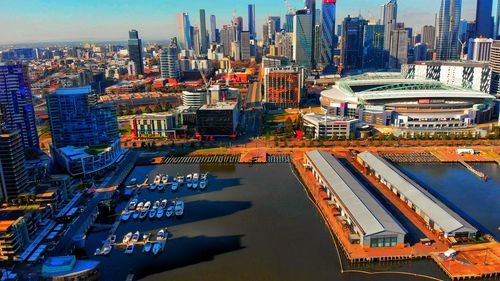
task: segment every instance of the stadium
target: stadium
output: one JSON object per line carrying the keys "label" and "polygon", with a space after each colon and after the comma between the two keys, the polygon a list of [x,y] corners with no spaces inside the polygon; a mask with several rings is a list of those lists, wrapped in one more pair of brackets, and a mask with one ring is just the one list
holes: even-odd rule
{"label": "stadium", "polygon": [[475,125],[491,121],[494,117],[495,100],[493,96],[482,92],[446,85],[438,81],[405,79],[400,75],[386,73],[381,75],[372,73],[340,80],[330,89],[321,92],[321,103],[323,108],[327,110],[330,115],[356,118],[367,124],[390,126],[404,130],[418,131],[423,130],[434,130],[447,131],[463,129],[474,127]]}

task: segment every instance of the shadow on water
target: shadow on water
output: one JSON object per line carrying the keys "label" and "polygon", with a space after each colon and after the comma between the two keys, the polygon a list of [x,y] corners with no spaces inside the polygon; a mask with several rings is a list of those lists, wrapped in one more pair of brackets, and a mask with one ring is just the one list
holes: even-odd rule
{"label": "shadow on water", "polygon": [[363,184],[368,190],[396,219],[408,232],[406,236],[406,242],[412,245],[419,242],[421,238],[425,238],[425,235],[394,205],[368,180],[345,158],[341,158],[340,160],[343,165],[353,174],[355,178]]}
{"label": "shadow on water", "polygon": [[138,220],[130,220],[127,222],[122,222],[119,227],[116,233],[120,240],[127,232],[139,230],[143,233],[152,232],[154,233],[161,228],[181,225],[216,218],[227,216],[252,207],[252,203],[247,201],[213,201],[202,200],[198,201],[186,202],[184,215],[180,218],[174,218],[150,219],[148,218],[142,221]]}
{"label": "shadow on water", "polygon": [[[211,237],[203,236],[174,238],[167,241],[165,251],[157,256],[149,255],[147,256],[141,252],[142,247],[137,247],[133,256],[127,256],[121,251],[114,250],[110,257],[105,257],[99,258],[105,270],[101,270],[101,280],[125,280],[128,274],[134,274],[134,280],[136,280],[158,273],[188,266],[212,260],[218,255],[243,249],[241,242],[242,235],[232,235],[230,236],[223,236]],[[143,259],[147,258],[148,262],[138,262],[138,259]]]}

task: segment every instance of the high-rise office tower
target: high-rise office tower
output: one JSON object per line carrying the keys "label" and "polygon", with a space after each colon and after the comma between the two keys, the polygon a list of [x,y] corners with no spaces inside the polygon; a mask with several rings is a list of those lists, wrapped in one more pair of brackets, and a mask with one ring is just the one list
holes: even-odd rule
{"label": "high-rise office tower", "polygon": [[0,127],[0,198],[5,201],[9,199],[17,196],[27,191],[28,187],[28,176],[25,167],[25,161],[23,145],[23,139],[19,130],[13,131],[5,130]]}
{"label": "high-rise office tower", "polygon": [[385,68],[386,62],[386,50],[384,50],[384,34],[385,26],[381,24],[369,24],[364,26],[363,39],[363,46],[364,50],[363,61],[363,68],[368,69],[381,69]]}
{"label": "high-rise office tower", "polygon": [[223,28],[220,33],[221,39],[221,43],[223,47],[223,53],[226,57],[231,55],[232,46],[232,42],[236,41],[235,40],[234,33],[232,26],[228,25],[224,25]]}
{"label": "high-rise office tower", "polygon": [[160,69],[162,78],[166,78],[179,79],[180,77],[180,71],[179,60],[178,55],[179,53],[177,45],[176,38],[172,39],[170,44],[167,48],[163,49],[160,53]]}
{"label": "high-rise office tower", "polygon": [[248,30],[250,33],[250,38],[252,39],[256,39],[256,34],[255,15],[255,4],[249,4],[248,7]]}
{"label": "high-rise office tower", "polygon": [[202,42],[200,33],[200,29],[198,27],[194,26],[193,28],[192,26],[192,48],[195,55],[198,56],[201,54],[202,54]]}
{"label": "high-rise office tower", "polygon": [[469,38],[468,51],[467,58],[468,60],[477,61],[489,61],[491,49],[493,43],[493,39],[489,38],[474,38],[476,39],[471,38],[470,40]]}
{"label": "high-rise office tower", "polygon": [[409,41],[408,30],[404,29],[397,29],[392,31],[391,37],[390,50],[389,64],[389,68],[396,69],[400,68],[402,64],[408,63],[408,49]]}
{"label": "high-rise office tower", "polygon": [[235,17],[233,20],[233,26],[234,36],[238,42],[241,38],[240,35],[243,30],[243,18],[241,17]]}
{"label": "high-rise office tower", "polygon": [[434,26],[426,25],[422,27],[422,38],[421,42],[426,44],[426,47],[429,49],[434,49],[436,33],[436,30]]}
{"label": "high-rise office tower", "polygon": [[248,31],[242,31],[240,35],[241,39],[240,42],[240,52],[241,60],[249,60],[251,56],[250,45],[250,32]]}
{"label": "high-rise office tower", "polygon": [[495,19],[494,37],[497,38],[500,34],[500,1],[497,1],[497,3]]}
{"label": "high-rise office tower", "polygon": [[210,18],[210,39],[213,43],[217,42],[217,34],[216,21],[216,17],[215,15],[211,15]]}
{"label": "high-rise office tower", "polygon": [[179,47],[183,50],[188,50],[192,48],[191,27],[189,19],[189,15],[186,13],[178,13],[177,16],[177,36]]}
{"label": "high-rise office tower", "polygon": [[491,83],[490,94],[497,96],[500,95],[500,40],[494,40],[491,49],[489,61],[489,66],[491,69],[492,74],[491,77]]}
{"label": "high-rise office tower", "polygon": [[397,19],[397,0],[391,0],[383,6],[383,14],[382,23],[384,26],[384,47],[385,49],[389,49],[390,45],[390,41],[391,31],[395,29],[396,29]]}
{"label": "high-rise office tower", "polygon": [[281,29],[281,18],[278,16],[269,16],[268,19],[267,23],[268,25],[269,38],[270,38],[272,42],[274,42],[276,33],[280,31]]}
{"label": "high-rise office tower", "polygon": [[35,119],[35,115],[28,73],[28,67],[20,64],[4,65],[0,64],[0,109],[5,128],[10,131],[19,130],[22,138],[22,142],[25,149],[39,149],[39,142]]}
{"label": "high-rise office tower", "polygon": [[304,9],[305,10],[298,10],[294,16],[293,49],[293,58],[297,64],[306,68],[311,69],[313,68],[314,43],[312,34],[313,26],[313,16],[309,11]]}
{"label": "high-rise office tower", "polygon": [[493,0],[477,0],[476,15],[476,31],[475,37],[493,38],[493,30],[494,24],[492,15],[493,5]]}
{"label": "high-rise office tower", "polygon": [[334,64],[333,57],[334,59],[334,51],[336,48],[335,28],[336,6],[336,0],[322,0],[322,11],[321,34],[321,53],[320,62],[325,65],[333,66]]}
{"label": "high-rise office tower", "polygon": [[367,25],[367,21],[358,17],[353,18],[349,16],[344,19],[342,26],[342,37],[341,58],[341,62],[344,70],[362,69],[363,49],[363,38],[364,26]]}
{"label": "high-rise office tower", "polygon": [[294,14],[286,14],[285,17],[285,32],[289,33],[293,32],[294,28],[293,27],[293,20]]}
{"label": "high-rise office tower", "polygon": [[[306,10],[311,14],[312,18],[312,27],[310,32],[311,36],[313,42],[315,42],[316,36],[316,26],[319,15],[316,9],[316,0],[305,0],[305,10]],[[313,55],[312,60],[312,64],[311,68],[315,68],[317,60],[315,56],[316,52],[315,48],[315,44],[313,44],[312,47],[312,51]]]}
{"label": "high-rise office tower", "polygon": [[143,75],[144,73],[143,55],[142,54],[143,50],[142,49],[142,41],[139,37],[138,31],[136,30],[130,30],[129,33],[128,47],[129,55],[130,60],[134,63],[135,67],[135,74],[138,75]]}
{"label": "high-rise office tower", "polygon": [[266,23],[264,23],[262,27],[263,39],[264,46],[266,46],[270,44],[270,41],[269,26],[267,21]]}
{"label": "high-rise office tower", "polygon": [[462,0],[442,0],[440,10],[438,16],[438,32],[436,40],[436,44],[437,60],[456,60],[459,56],[458,40],[459,26],[461,15]]}
{"label": "high-rise office tower", "polygon": [[[316,36],[314,38],[314,47],[313,64],[316,68],[318,62],[320,62],[321,58],[321,54],[322,50],[321,46],[322,42],[321,33],[322,28],[320,24],[316,24],[314,27],[314,31]],[[321,65],[321,69],[324,69],[324,67],[325,66]]]}
{"label": "high-rise office tower", "polygon": [[204,9],[200,9],[200,28],[199,32],[200,39],[199,37],[200,43],[200,47],[201,45],[200,52],[202,54],[206,54],[207,52],[208,47],[207,44],[207,33],[206,22],[205,11]]}

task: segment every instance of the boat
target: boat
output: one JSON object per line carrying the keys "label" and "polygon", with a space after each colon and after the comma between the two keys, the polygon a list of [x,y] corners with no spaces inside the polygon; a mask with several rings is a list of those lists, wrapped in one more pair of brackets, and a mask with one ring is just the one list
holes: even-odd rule
{"label": "boat", "polygon": [[142,209],[139,215],[139,219],[143,220],[144,219],[147,217],[149,211],[145,209]]}
{"label": "boat", "polygon": [[193,178],[191,179],[195,180],[199,180],[199,174],[198,173],[194,173],[193,176]]}
{"label": "boat", "polygon": [[203,175],[202,173],[200,179],[203,180],[207,180],[208,174],[209,173],[204,173]]}
{"label": "boat", "polygon": [[158,191],[163,191],[165,186],[163,183],[160,183],[158,186]]}
{"label": "boat", "polygon": [[195,189],[198,187],[199,181],[199,175],[198,173],[194,173],[192,180],[192,188]]}
{"label": "boat", "polygon": [[154,219],[156,215],[156,209],[151,209],[149,212],[149,217],[150,219]]}
{"label": "boat", "polygon": [[202,190],[206,189],[207,185],[207,181],[202,179],[201,181],[200,179],[199,186],[201,190]]}
{"label": "boat", "polygon": [[163,217],[164,213],[164,209],[162,208],[158,208],[156,215],[157,218],[160,219]]}
{"label": "boat", "polygon": [[149,190],[153,191],[154,190],[156,189],[157,185],[156,184],[152,184],[149,186]]}
{"label": "boat", "polygon": [[184,211],[184,202],[180,200],[178,201],[176,201],[175,208],[174,207],[175,215],[178,216],[182,216]]}
{"label": "boat", "polygon": [[133,210],[136,209],[138,201],[138,200],[139,199],[135,198],[133,199],[129,202],[128,207],[129,210]]}
{"label": "boat", "polygon": [[156,255],[160,252],[161,248],[161,244],[157,242],[155,243],[154,243],[152,251],[154,255]]}
{"label": "boat", "polygon": [[160,204],[160,208],[166,209],[168,202],[168,200],[167,199],[163,199]]}
{"label": "boat", "polygon": [[166,236],[166,233],[164,229],[160,229],[157,234],[156,239],[158,241],[165,240]]}
{"label": "boat", "polygon": [[167,218],[173,217],[172,216],[174,213],[174,206],[169,206],[166,211],[165,214]]}
{"label": "boat", "polygon": [[153,245],[154,244],[150,242],[146,242],[144,245],[143,250],[144,253],[149,253],[151,250]]}
{"label": "boat", "polygon": [[127,244],[130,240],[132,237],[133,233],[132,232],[128,232],[130,233],[127,233],[124,237],[122,241],[122,243]]}
{"label": "boat", "polygon": [[186,184],[188,188],[191,188],[192,186],[192,174],[188,174],[185,179],[186,180]]}
{"label": "boat", "polygon": [[122,221],[126,221],[130,218],[131,214],[131,212],[129,211],[127,211],[121,215],[121,219]]}
{"label": "boat", "polygon": [[184,182],[184,176],[178,176],[177,179],[177,181],[181,186]]}
{"label": "boat", "polygon": [[161,181],[165,186],[168,182],[168,175],[166,175],[162,177]]}
{"label": "boat", "polygon": [[94,253],[95,256],[100,255],[101,249],[100,248],[96,248],[96,249]]}
{"label": "boat", "polygon": [[148,234],[143,234],[143,241],[149,241],[150,237],[151,237],[151,233],[146,233]]}
{"label": "boat", "polygon": [[160,175],[156,175],[154,180],[154,184],[157,185],[159,184],[161,180],[161,176]]}
{"label": "boat", "polygon": [[112,246],[108,244],[104,246],[100,254],[103,255],[109,255],[112,249]]}
{"label": "boat", "polygon": [[144,206],[144,202],[139,202],[137,205],[136,210],[141,211]]}
{"label": "boat", "polygon": [[148,201],[144,204],[144,208],[142,209],[149,210],[151,206],[151,202],[149,201]]}
{"label": "boat", "polygon": [[137,183],[137,179],[136,178],[132,178],[130,181],[130,184],[128,185],[135,185]]}
{"label": "boat", "polygon": [[153,205],[153,209],[158,209],[160,206],[160,201],[155,201]]}
{"label": "boat", "polygon": [[132,235],[131,242],[135,243],[139,241],[140,237],[140,235],[139,231],[137,231]]}
{"label": "boat", "polygon": [[140,211],[136,210],[132,215],[132,217],[134,220],[139,218],[140,214]]}
{"label": "boat", "polygon": [[132,254],[134,250],[134,246],[135,247],[133,243],[132,243],[128,245],[125,251],[125,254]]}
{"label": "boat", "polygon": [[109,243],[115,243],[116,241],[116,235],[112,234],[114,235],[110,235],[107,240],[108,240]]}
{"label": "boat", "polygon": [[178,182],[174,181],[175,182],[172,182],[171,186],[171,190],[173,191],[177,191],[178,187]]}

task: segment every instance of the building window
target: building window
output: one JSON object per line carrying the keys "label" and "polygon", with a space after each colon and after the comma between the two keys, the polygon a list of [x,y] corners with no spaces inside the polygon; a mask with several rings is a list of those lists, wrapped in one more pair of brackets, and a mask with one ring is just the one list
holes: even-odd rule
{"label": "building window", "polygon": [[370,247],[374,247],[372,248],[379,247],[395,247],[397,244],[397,237],[385,237],[381,238],[372,238],[371,240]]}

